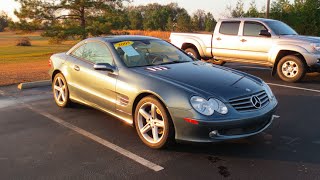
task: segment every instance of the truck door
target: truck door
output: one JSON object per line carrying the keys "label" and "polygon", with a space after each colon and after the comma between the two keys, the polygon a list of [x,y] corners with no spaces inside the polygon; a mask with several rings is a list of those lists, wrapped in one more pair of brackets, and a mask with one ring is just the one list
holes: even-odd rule
{"label": "truck door", "polygon": [[259,63],[267,63],[268,61],[268,53],[269,51],[272,47],[272,39],[271,37],[261,36],[259,35],[261,30],[268,30],[266,26],[265,26],[259,22],[249,21],[245,21],[243,25],[243,30],[242,35],[240,38],[240,45],[239,58],[244,59],[255,61]]}
{"label": "truck door", "polygon": [[[212,41],[212,48],[213,46],[212,52],[214,56],[214,57],[223,59],[227,60],[230,59],[237,58],[237,51],[239,50],[240,42],[239,36],[239,32],[241,21],[222,21],[220,25],[220,28],[215,30],[214,35]],[[219,24],[216,26],[219,27]]]}

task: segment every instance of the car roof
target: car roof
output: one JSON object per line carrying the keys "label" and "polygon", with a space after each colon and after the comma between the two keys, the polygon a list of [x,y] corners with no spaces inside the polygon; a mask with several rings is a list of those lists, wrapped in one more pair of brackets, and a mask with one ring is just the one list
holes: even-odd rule
{"label": "car roof", "polygon": [[159,40],[159,38],[152,37],[148,36],[132,35],[108,35],[110,36],[101,37],[89,38],[85,40],[97,40],[104,41],[112,43],[115,42],[123,41],[127,41],[144,40]]}
{"label": "car roof", "polygon": [[230,18],[226,19],[220,19],[220,21],[251,21],[249,20],[256,21],[260,21],[264,22],[269,21],[276,21],[278,20],[263,18]]}

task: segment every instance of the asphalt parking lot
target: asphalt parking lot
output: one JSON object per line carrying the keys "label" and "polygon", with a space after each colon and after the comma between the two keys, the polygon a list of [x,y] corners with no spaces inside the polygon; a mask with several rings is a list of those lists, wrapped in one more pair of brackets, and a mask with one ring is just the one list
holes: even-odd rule
{"label": "asphalt parking lot", "polygon": [[134,128],[100,111],[80,105],[71,108],[61,109],[56,106],[52,97],[50,87],[45,87],[21,91],[17,90],[15,86],[0,87],[0,179],[144,179],[148,178],[159,179],[296,179],[320,179],[320,117],[319,113],[320,97],[320,74],[310,74],[300,83],[294,84],[286,83],[277,78],[272,78],[270,69],[234,64],[226,65],[258,76],[268,82],[279,102],[279,106],[276,115],[280,116],[268,130],[256,136],[239,140],[213,144],[179,144],[164,150],[152,150],[145,146],[140,140]]}

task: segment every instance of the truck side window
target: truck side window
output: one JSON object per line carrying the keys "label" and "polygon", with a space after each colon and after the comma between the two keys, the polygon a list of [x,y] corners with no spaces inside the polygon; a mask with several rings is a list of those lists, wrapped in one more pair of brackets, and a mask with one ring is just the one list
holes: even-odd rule
{"label": "truck side window", "polygon": [[254,36],[258,37],[260,33],[261,30],[267,30],[264,25],[261,24],[256,22],[245,22],[244,24],[244,28],[243,35],[246,36]]}
{"label": "truck side window", "polygon": [[222,22],[220,28],[219,33],[227,35],[238,35],[239,28],[240,24],[240,21],[224,21],[226,22]]}

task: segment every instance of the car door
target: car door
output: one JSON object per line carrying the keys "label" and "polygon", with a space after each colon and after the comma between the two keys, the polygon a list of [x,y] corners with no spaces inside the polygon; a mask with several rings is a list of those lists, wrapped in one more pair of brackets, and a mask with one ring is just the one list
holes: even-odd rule
{"label": "car door", "polygon": [[268,61],[268,55],[269,51],[272,47],[273,41],[271,37],[263,36],[259,35],[261,30],[269,30],[264,25],[259,22],[249,21],[245,21],[243,25],[243,30],[242,35],[240,38],[240,49],[239,54],[240,58],[255,61],[262,63],[267,63]]}
{"label": "car door", "polygon": [[[82,51],[78,53],[76,49],[74,53],[71,53],[73,58],[72,63],[73,68],[72,75],[73,86],[76,88],[75,95],[80,100],[108,111],[113,112],[115,111],[116,95],[115,89],[117,80],[117,70],[114,64],[113,57],[110,51],[107,46],[103,42],[97,41],[90,41],[85,43],[84,47],[81,49],[77,48]],[[106,63],[111,64],[114,70],[113,72],[93,69],[96,63]]]}
{"label": "car door", "polygon": [[219,29],[215,30],[213,39],[212,40],[212,47],[213,47],[212,51],[214,56],[218,58],[227,59],[237,58],[237,53],[236,53],[239,49],[240,42],[239,37],[239,30],[241,22],[242,21],[222,21]]}

